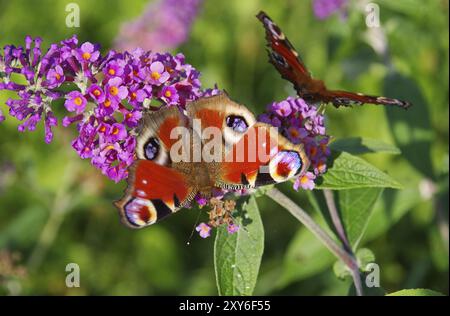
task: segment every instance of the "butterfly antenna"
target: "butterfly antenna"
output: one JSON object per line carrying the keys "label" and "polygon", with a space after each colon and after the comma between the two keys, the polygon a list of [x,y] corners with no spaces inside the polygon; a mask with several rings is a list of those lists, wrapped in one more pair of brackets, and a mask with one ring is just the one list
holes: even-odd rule
{"label": "butterfly antenna", "polygon": [[188,245],[190,245],[190,242],[193,236],[195,230],[199,221],[201,213],[201,209],[200,208],[194,225],[190,235],[186,243]]}

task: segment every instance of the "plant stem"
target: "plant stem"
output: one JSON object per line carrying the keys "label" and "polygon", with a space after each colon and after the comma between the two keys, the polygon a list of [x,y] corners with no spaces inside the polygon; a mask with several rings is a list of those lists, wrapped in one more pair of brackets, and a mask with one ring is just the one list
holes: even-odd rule
{"label": "plant stem", "polygon": [[347,251],[352,257],[357,265],[357,269],[351,270],[351,272],[356,291],[361,295],[363,294],[361,279],[359,271],[359,266],[354,254],[350,243],[345,232],[339,213],[336,206],[334,198],[333,191],[326,188],[323,192],[325,197],[326,203],[334,226],[337,232],[337,234]]}
{"label": "plant stem", "polygon": [[338,236],[341,241],[346,248],[346,250],[350,253],[352,253],[352,249],[347,237],[341,220],[334,200],[334,196],[332,191],[328,189],[324,189],[323,192],[328,209],[334,226],[336,230]]}
{"label": "plant stem", "polygon": [[310,216],[310,215],[279,190],[274,188],[267,192],[267,196],[273,199],[277,203],[283,207],[288,211],[310,230],[329,250],[349,268],[352,274],[354,281],[357,295],[361,296],[363,295],[361,282],[359,274],[359,268],[354,256],[337,244],[335,240],[326,233]]}

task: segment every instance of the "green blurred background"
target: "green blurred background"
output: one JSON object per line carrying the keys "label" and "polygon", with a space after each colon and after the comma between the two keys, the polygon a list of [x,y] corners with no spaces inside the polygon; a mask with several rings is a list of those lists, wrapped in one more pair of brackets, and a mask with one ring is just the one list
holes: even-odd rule
{"label": "green blurred background", "polygon": [[[414,107],[408,111],[371,106],[327,110],[328,133],[338,138],[357,136],[373,138],[398,146],[403,152],[399,155],[379,154],[363,155],[366,159],[404,184],[403,191],[386,190],[377,203],[361,245],[372,250],[381,269],[381,285],[388,292],[408,288],[430,288],[449,295],[448,260],[448,137],[448,70],[448,1],[440,0],[379,0],[381,24],[389,46],[389,61],[376,53],[368,43],[363,1],[351,1],[346,20],[335,15],[324,21],[317,20],[313,14],[310,1],[205,0],[188,41],[176,50],[186,55],[186,60],[202,72],[203,87],[211,87],[216,83],[235,99],[260,113],[268,103],[295,94],[290,84],[282,80],[267,60],[263,30],[255,15],[262,8],[281,26],[316,77],[324,79],[330,87],[403,98],[414,102]],[[0,294],[105,295],[212,295],[216,294],[213,260],[213,238],[202,240],[195,234],[188,244],[199,210],[185,210],[150,228],[138,231],[130,230],[120,224],[112,201],[121,196],[126,183],[114,184],[87,162],[80,159],[69,145],[75,134],[71,129],[56,128],[54,141],[48,146],[44,142],[42,125],[33,133],[17,133],[17,121],[7,116],[5,101],[10,94],[1,92],[0,107],[8,118],[0,126],[0,273]],[[333,273],[334,258],[316,239],[289,214],[267,198],[259,198],[259,205],[265,228],[265,250],[255,294],[292,295],[346,295],[350,280],[339,280]],[[111,47],[121,24],[138,16],[148,1],[77,1],[81,10],[81,27],[73,30],[65,26],[65,5],[71,1],[12,1],[0,0],[0,44],[22,44],[25,35],[42,36],[46,46],[77,33],[81,41],[99,42],[105,51]],[[65,266],[71,262],[79,264],[81,271],[81,288],[65,287]],[[280,188],[306,209],[310,209],[304,192],[294,192],[289,183]]]}

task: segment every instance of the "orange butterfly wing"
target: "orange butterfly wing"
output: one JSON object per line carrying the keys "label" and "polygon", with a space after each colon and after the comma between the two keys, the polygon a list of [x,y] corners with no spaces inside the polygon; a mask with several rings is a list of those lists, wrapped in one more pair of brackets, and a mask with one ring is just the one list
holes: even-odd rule
{"label": "orange butterfly wing", "polygon": [[189,185],[187,176],[176,170],[156,163],[148,160],[138,160],[132,166],[130,170],[130,176],[128,180],[128,187],[124,197],[115,203],[119,210],[123,222],[127,225],[133,228],[141,228],[152,224],[162,219],[183,207],[193,199],[196,192],[195,188]]}
{"label": "orange butterfly wing", "polygon": [[310,162],[301,144],[295,145],[278,133],[274,127],[264,123],[255,123],[248,131],[238,142],[234,144],[232,150],[226,155],[225,160],[221,165],[221,170],[216,185],[226,189],[235,189],[250,188],[275,183],[283,182],[301,175],[308,169]]}

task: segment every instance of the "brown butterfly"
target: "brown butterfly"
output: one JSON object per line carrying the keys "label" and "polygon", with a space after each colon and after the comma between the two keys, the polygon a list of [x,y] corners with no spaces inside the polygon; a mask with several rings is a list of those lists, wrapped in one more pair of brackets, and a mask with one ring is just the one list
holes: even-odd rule
{"label": "brown butterfly", "polygon": [[367,103],[381,105],[390,105],[397,106],[406,109],[413,105],[409,102],[396,99],[378,96],[373,96],[357,93],[338,90],[328,90],[323,81],[319,80],[313,78],[293,46],[281,30],[268,16],[265,12],[262,11],[256,16],[263,24],[266,31],[266,36],[270,62],[274,65],[283,78],[291,82],[296,90],[299,96],[307,101],[314,103],[320,102],[327,103],[332,103],[335,107],[344,106],[361,105]]}

